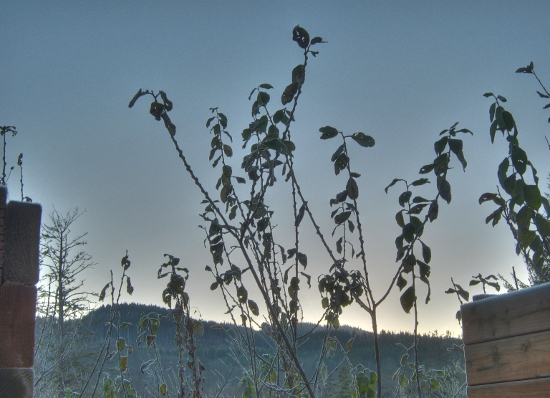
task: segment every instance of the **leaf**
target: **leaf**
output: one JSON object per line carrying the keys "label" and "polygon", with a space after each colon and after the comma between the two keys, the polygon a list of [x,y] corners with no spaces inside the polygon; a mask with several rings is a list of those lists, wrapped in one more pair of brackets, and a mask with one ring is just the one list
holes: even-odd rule
{"label": "leaf", "polygon": [[284,91],[281,97],[281,101],[283,105],[285,105],[291,102],[296,94],[298,90],[299,84],[295,82],[287,86]]}
{"label": "leaf", "polygon": [[428,211],[428,217],[430,221],[431,222],[433,222],[436,218],[437,220],[439,207],[437,200],[434,200],[431,204]]}
{"label": "leaf", "polygon": [[426,174],[432,171],[436,166],[435,164],[430,164],[422,166],[419,172],[419,174]]}
{"label": "leaf", "polygon": [[462,152],[463,148],[463,141],[459,139],[449,139],[449,146],[452,152],[456,154],[454,155],[457,155]]}
{"label": "leaf", "polygon": [[406,182],[406,181],[402,179],[397,179],[397,178],[393,180],[385,189],[385,193],[387,194],[389,188],[396,184],[397,182],[401,181]]}
{"label": "leaf", "polygon": [[223,147],[224,154],[228,157],[232,157],[233,153],[231,146],[224,144]]}
{"label": "leaf", "polygon": [[446,146],[449,140],[449,137],[445,136],[434,143],[434,148],[435,152],[437,155],[441,155],[445,149]]}
{"label": "leaf", "polygon": [[336,216],[335,218],[334,216],[334,222],[339,225],[346,221],[350,217],[351,213],[351,211],[344,211]]}
{"label": "leaf", "polygon": [[346,147],[345,144],[343,144],[338,147],[338,148],[333,154],[331,158],[332,163],[333,162],[336,161],[336,160],[344,151]]}
{"label": "leaf", "polygon": [[526,170],[528,160],[525,151],[516,145],[512,145],[511,155],[512,163],[515,168],[520,175],[524,174]]}
{"label": "leaf", "polygon": [[119,338],[117,341],[117,349],[118,351],[122,351],[126,345],[125,343],[125,339],[123,338]]}
{"label": "leaf", "polygon": [[141,88],[140,88],[136,94],[134,96],[127,107],[132,108],[137,100],[142,96],[146,94],[148,94],[148,92],[143,92]]}
{"label": "leaf", "polygon": [[373,147],[375,144],[375,140],[370,136],[364,134],[364,133],[361,132],[352,134],[351,138],[355,140],[358,144],[364,147]]}
{"label": "leaf", "polygon": [[269,94],[265,92],[259,91],[258,94],[257,98],[257,102],[261,105],[267,105],[270,99],[270,95]]}
{"label": "leaf", "polygon": [[128,294],[131,295],[133,294],[134,288],[131,283],[130,277],[127,276],[126,278],[127,285],[127,289],[126,289]]}
{"label": "leaf", "polygon": [[410,223],[409,223],[405,225],[402,230],[403,232],[403,236],[406,241],[410,243],[414,240],[414,235],[416,231],[416,228],[414,224]]}
{"label": "leaf", "polygon": [[215,282],[211,284],[210,289],[212,291],[216,290],[217,289],[219,285],[218,282]]}
{"label": "leaf", "polygon": [[400,273],[396,282],[396,285],[399,287],[400,291],[408,284],[407,280],[403,278],[402,273]]}
{"label": "leaf", "polygon": [[439,192],[440,194],[442,199],[443,199],[448,203],[450,203],[452,198],[451,192],[451,188],[450,184],[447,180],[443,180],[440,185],[439,188]]}
{"label": "leaf", "polygon": [[305,76],[305,70],[304,66],[300,64],[295,67],[292,72],[292,82],[301,83],[303,83]]}
{"label": "leaf", "polygon": [[348,166],[349,159],[345,153],[341,153],[338,157],[334,163],[335,174],[337,175]]}
{"label": "leaf", "polygon": [[305,211],[305,203],[303,203],[299,210],[295,220],[295,227],[299,227],[300,224],[303,218]]}
{"label": "leaf", "polygon": [[416,180],[411,183],[412,186],[419,186],[423,185],[427,183],[429,183],[429,179],[425,178],[421,178],[421,179]]}
{"label": "leaf", "polygon": [[356,182],[353,178],[349,178],[347,185],[346,184],[347,195],[350,199],[355,200],[357,199],[359,194],[358,187]]}
{"label": "leaf", "polygon": [[341,237],[337,240],[336,245],[336,249],[339,255],[340,254],[342,253],[342,245],[343,237]]}
{"label": "leaf", "polygon": [[168,99],[166,93],[161,90],[159,90],[159,93],[164,103],[164,105],[166,109],[166,111],[171,111],[173,106],[172,102]]}
{"label": "leaf", "polygon": [[252,300],[248,300],[248,306],[250,310],[254,316],[259,316],[259,309],[257,304]]}
{"label": "leaf", "polygon": [[487,201],[491,201],[497,197],[498,197],[498,195],[493,193],[485,193],[481,195],[479,199],[479,204],[481,204]]}
{"label": "leaf", "polygon": [[540,235],[544,238],[550,236],[550,222],[543,216],[539,213],[537,212],[535,215],[535,224]]}
{"label": "leaf", "polygon": [[107,288],[109,287],[111,283],[107,283],[102,290],[100,294],[98,299],[99,301],[103,301],[105,297]]}
{"label": "leaf", "polygon": [[412,195],[412,192],[410,191],[405,191],[400,195],[398,200],[400,205],[403,207],[407,204],[410,199]]}
{"label": "leaf", "polygon": [[303,28],[298,25],[294,27],[293,32],[293,41],[296,41],[301,48],[306,49],[309,44],[309,35],[307,31]]}
{"label": "leaf", "polygon": [[290,152],[288,148],[283,142],[281,139],[277,138],[278,139],[273,139],[268,141],[264,141],[263,144],[264,145],[270,149],[275,150],[275,151],[283,154],[284,155],[290,155]]}
{"label": "leaf", "polygon": [[412,285],[401,295],[400,299],[401,305],[404,311],[408,314],[413,306],[415,301],[416,301],[415,289]]}
{"label": "leaf", "polygon": [[321,37],[314,37],[311,41],[311,45],[312,45],[320,43],[324,43]]}
{"label": "leaf", "polygon": [[427,206],[429,204],[425,203],[421,203],[423,204],[418,204],[412,207],[408,212],[408,214],[419,214],[422,212],[423,208]]}
{"label": "leaf", "polygon": [[120,356],[119,359],[119,370],[122,372],[126,371],[127,367],[127,357],[125,356]]}
{"label": "leaf", "polygon": [[248,294],[247,289],[243,286],[242,285],[237,288],[237,296],[239,300],[240,303],[246,303],[248,298]]}
{"label": "leaf", "polygon": [[305,268],[307,267],[307,255],[303,253],[298,252],[296,255],[296,257],[300,264]]}
{"label": "leaf", "polygon": [[395,218],[398,225],[399,225],[402,229],[405,225],[403,214],[403,211],[405,210],[399,210],[401,211],[397,212]]}
{"label": "leaf", "polygon": [[523,185],[523,196],[525,201],[529,206],[532,210],[537,210],[541,207],[542,203],[542,197],[539,189],[537,185]]}
{"label": "leaf", "polygon": [[324,126],[326,127],[321,127],[319,130],[322,134],[320,138],[324,140],[336,137],[338,135],[338,131],[334,128],[330,126]]}

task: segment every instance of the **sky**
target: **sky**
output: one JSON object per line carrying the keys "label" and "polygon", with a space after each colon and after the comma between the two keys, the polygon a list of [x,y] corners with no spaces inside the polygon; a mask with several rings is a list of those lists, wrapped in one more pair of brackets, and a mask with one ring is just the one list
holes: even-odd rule
{"label": "sky", "polygon": [[[123,300],[159,305],[166,280],[155,278],[165,252],[177,256],[190,271],[188,290],[194,307],[203,319],[228,320],[219,291],[209,292],[212,277],[203,268],[213,263],[199,226],[202,198],[179,159],[163,126],[148,114],[149,100],[141,100],[130,110],[127,104],[138,89],[164,90],[175,106],[170,115],[178,130],[176,136],[196,173],[213,196],[219,172],[208,164],[211,137],[205,123],[215,106],[228,117],[228,131],[235,137],[233,170],[240,170],[240,133],[251,122],[249,92],[260,84],[271,83],[272,111],[282,108],[278,99],[291,78],[291,70],[302,61],[301,51],[292,39],[292,28],[298,24],[328,42],[317,46],[318,56],[310,59],[293,129],[297,178],[326,236],[330,237],[333,225],[329,200],[345,187],[345,180],[334,175],[330,158],[339,143],[319,140],[319,127],[330,125],[347,134],[363,132],[377,140],[374,148],[352,148],[352,168],[359,173],[360,210],[365,230],[368,265],[376,296],[382,295],[396,270],[394,238],[401,232],[394,220],[402,187],[383,190],[395,178],[417,180],[419,168],[435,159],[433,145],[440,131],[456,123],[474,133],[464,137],[464,153],[469,165],[464,173],[458,163],[449,176],[453,197],[450,205],[441,204],[438,220],[427,227],[422,239],[432,248],[432,300],[428,305],[420,304],[420,331],[461,332],[454,316],[459,307],[457,299],[443,292],[451,285],[450,278],[465,287],[473,274],[510,274],[512,267],[526,280],[525,266],[515,254],[513,238],[505,225],[490,227],[484,220],[495,208],[477,203],[480,194],[496,191],[496,168],[508,152],[505,141],[499,135],[492,146],[489,137],[489,100],[482,96],[487,92],[503,95],[519,127],[521,144],[538,170],[545,191],[550,167],[545,136],[549,136],[548,113],[535,91],[540,89],[534,77],[513,72],[532,61],[540,78],[550,87],[550,3],[546,1],[345,1],[254,1],[163,1],[95,1],[91,2],[7,0],[0,2],[0,124],[17,126],[18,135],[7,139],[7,165],[16,165],[18,153],[23,153],[24,194],[43,206],[43,223],[54,208],[63,214],[76,207],[85,211],[74,225],[74,234],[88,232],[86,250],[97,264],[82,275],[87,290],[98,292],[109,280],[109,270],[121,277],[120,259],[128,252],[132,265],[129,271],[136,292]],[[385,330],[412,331],[415,319],[402,311],[396,290],[380,308],[379,325]],[[323,253],[309,223],[304,223],[303,241],[313,282],[331,266],[330,259]],[[281,229],[289,222],[288,188],[280,178],[281,188],[272,198]],[[305,319],[314,321],[322,312],[315,282],[310,290],[302,289]],[[340,322],[370,330],[370,319],[355,304],[346,310]],[[13,174],[8,183],[10,200],[20,200],[19,175]],[[423,196],[434,195],[433,184],[414,192]],[[260,299],[258,292],[250,289],[251,298]]]}

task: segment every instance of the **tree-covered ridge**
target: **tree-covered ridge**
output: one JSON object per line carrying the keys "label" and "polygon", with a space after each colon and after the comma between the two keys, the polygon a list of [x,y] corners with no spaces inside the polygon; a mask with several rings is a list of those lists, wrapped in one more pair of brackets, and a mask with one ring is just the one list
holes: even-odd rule
{"label": "tree-covered ridge", "polygon": [[[140,368],[156,356],[152,346],[148,347],[146,342],[137,343],[139,321],[145,316],[160,315],[161,321],[154,342],[162,355],[161,362],[165,371],[169,372],[172,365],[177,362],[178,355],[174,340],[176,329],[173,318],[169,317],[170,309],[157,306],[134,303],[123,303],[118,305],[118,339],[123,339],[126,345],[132,346],[132,354],[128,355],[128,366],[134,387],[139,396],[146,396],[158,372],[156,365],[148,367],[143,373]],[[237,366],[239,353],[235,346],[235,332],[237,327],[232,324],[201,320],[203,332],[196,342],[197,349],[196,355],[205,369],[204,376],[206,380],[205,389],[206,396],[211,396],[224,383],[224,395],[232,396],[240,390],[238,385],[244,370]],[[365,331],[358,328],[343,325],[339,329],[331,331],[331,342],[326,363],[328,369],[335,369],[323,390],[327,394],[336,391],[340,382],[348,377],[346,373],[353,367],[361,364],[369,369],[375,368],[372,332]],[[457,363],[463,368],[463,355],[455,350],[448,350],[461,344],[461,340],[447,335],[434,334],[421,335],[419,339],[419,353],[421,361],[427,369],[435,369],[454,368]],[[414,337],[411,333],[401,332],[381,331],[379,335],[382,371],[385,377],[385,390],[391,391],[395,384],[392,377],[399,368],[401,359],[407,353],[403,346],[408,347],[412,345]],[[111,304],[92,310],[81,319],[68,321],[73,325],[79,324],[82,332],[87,336],[85,343],[75,346],[75,350],[84,348],[93,353],[104,341],[108,327],[111,311]],[[303,361],[304,369],[308,374],[313,372],[318,360],[317,352],[325,337],[325,327],[320,327],[301,342],[298,351]],[[265,332],[258,329],[254,340],[258,351],[267,353],[269,349],[269,339]],[[119,374],[117,358],[113,357],[106,365],[111,378],[114,379]],[[454,381],[460,385],[464,382],[465,374],[459,374],[460,379]],[[299,325],[305,329],[311,329],[311,324]],[[114,338],[110,349],[115,350],[116,343]],[[85,360],[84,364],[91,367],[91,360]],[[349,348],[347,355],[349,362],[344,358],[344,352]],[[41,325],[40,319],[37,328]]]}

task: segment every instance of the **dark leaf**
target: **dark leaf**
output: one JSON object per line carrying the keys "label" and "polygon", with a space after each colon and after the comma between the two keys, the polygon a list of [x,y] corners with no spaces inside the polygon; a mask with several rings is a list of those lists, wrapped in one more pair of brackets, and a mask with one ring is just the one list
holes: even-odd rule
{"label": "dark leaf", "polygon": [[358,189],[357,183],[356,182],[353,178],[349,178],[346,188],[347,191],[347,195],[350,199],[355,200],[357,199],[359,194]]}
{"label": "dark leaf", "polygon": [[132,108],[137,100],[138,99],[142,96],[148,93],[147,91],[145,92],[142,91],[142,89],[139,89],[137,93],[135,95],[130,102],[128,106],[130,108]]}
{"label": "dark leaf", "polygon": [[301,83],[305,82],[304,81],[305,75],[305,70],[304,66],[300,64],[295,67],[292,72],[292,82]]}
{"label": "dark leaf", "polygon": [[322,134],[321,139],[329,139],[337,136],[338,135],[338,131],[334,128],[330,126],[326,126],[319,129],[319,130]]}
{"label": "dark leaf", "polygon": [[407,285],[407,283],[406,279],[403,278],[402,273],[400,273],[396,282],[396,285],[399,287],[400,291]]}
{"label": "dark leaf", "polygon": [[449,140],[450,139],[446,136],[445,136],[434,143],[434,149],[437,155],[441,155],[445,149],[446,146]]}
{"label": "dark leaf", "polygon": [[412,192],[410,191],[404,191],[399,197],[399,203],[403,208],[407,204],[410,199],[412,195]]}
{"label": "dark leaf", "polygon": [[254,316],[259,316],[259,309],[257,304],[252,300],[248,300],[248,306],[250,310]]}
{"label": "dark leaf", "polygon": [[452,198],[451,191],[451,187],[448,181],[447,180],[443,180],[440,185],[439,188],[439,192],[441,196],[441,198],[445,200],[448,203],[450,203]]}
{"label": "dark leaf", "polygon": [[385,189],[386,195],[387,193],[389,188],[396,184],[396,183],[400,181],[404,181],[405,183],[405,180],[401,179],[394,179]]}
{"label": "dark leaf", "polygon": [[337,175],[348,166],[349,159],[345,153],[341,153],[334,163],[334,168],[336,176]]}
{"label": "dark leaf", "polygon": [[407,313],[409,313],[413,306],[415,301],[416,301],[415,288],[411,286],[401,295],[400,300],[403,310]]}
{"label": "dark leaf", "polygon": [[542,204],[542,197],[539,189],[537,185],[523,185],[523,196],[525,201],[529,206],[532,210],[538,210]]}
{"label": "dark leaf", "polygon": [[332,163],[333,162],[342,154],[345,149],[345,144],[342,144],[334,153],[331,158]]}
{"label": "dark leaf", "polygon": [[479,204],[481,204],[487,201],[491,201],[499,195],[492,193],[485,193],[479,197]]}
{"label": "dark leaf", "polygon": [[300,208],[296,217],[295,222],[295,227],[299,227],[300,224],[303,218],[305,211],[305,202]]}
{"label": "dark leaf", "polygon": [[306,49],[309,43],[309,35],[307,31],[303,28],[298,25],[293,29],[293,40],[296,41],[301,48]]}
{"label": "dark leaf", "polygon": [[430,182],[429,181],[427,178],[422,178],[417,180],[416,180],[411,183],[412,186],[419,186],[423,185]]}
{"label": "dark leaf", "polygon": [[283,105],[285,105],[291,102],[298,91],[299,85],[298,83],[294,82],[287,86],[284,91],[281,97],[281,101]]}
{"label": "dark leaf", "polygon": [[282,154],[286,155],[290,155],[290,152],[288,148],[283,142],[282,140],[277,138],[278,139],[273,139],[268,141],[264,141],[263,144],[270,149],[272,149]]}
{"label": "dark leaf", "polygon": [[426,174],[430,172],[434,169],[436,165],[434,164],[430,164],[422,167],[421,168],[419,172],[421,174]]}
{"label": "dark leaf", "polygon": [[346,211],[339,214],[335,217],[334,218],[335,223],[339,225],[346,221],[350,216],[351,215],[351,211]]}
{"label": "dark leaf", "polygon": [[99,301],[103,301],[106,295],[106,291],[108,287],[109,287],[111,283],[109,283],[105,285],[100,294],[98,299]]}
{"label": "dark leaf", "polygon": [[353,133],[351,137],[360,145],[364,147],[373,147],[375,144],[375,140],[370,136],[364,134],[364,133],[360,132],[358,133]]}
{"label": "dark leaf", "polygon": [[438,203],[436,200],[431,203],[431,204],[428,211],[428,217],[431,223],[432,222],[438,217],[438,210],[439,208]]}
{"label": "dark leaf", "polygon": [[398,225],[402,228],[405,226],[404,218],[403,215],[403,211],[405,210],[400,210],[402,211],[397,212],[395,218]]}
{"label": "dark leaf", "polygon": [[130,277],[127,276],[126,283],[127,281],[127,293],[130,295],[132,295],[134,288],[131,283]]}

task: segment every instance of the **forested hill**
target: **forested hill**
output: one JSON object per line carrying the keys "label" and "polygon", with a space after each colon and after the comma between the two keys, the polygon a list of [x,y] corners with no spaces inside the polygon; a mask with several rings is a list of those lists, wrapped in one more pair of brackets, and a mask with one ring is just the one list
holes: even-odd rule
{"label": "forested hill", "polygon": [[[118,330],[119,336],[125,339],[127,344],[133,344],[136,348],[137,328],[142,317],[162,315],[160,325],[155,341],[158,347],[167,355],[173,350],[175,359],[177,350],[174,344],[175,328],[172,317],[168,317],[169,309],[156,306],[137,304],[120,304],[118,310],[120,317],[115,318],[115,326],[125,325]],[[220,360],[226,364],[234,360],[235,354],[233,335],[237,327],[226,323],[221,324],[213,321],[201,321],[203,331],[196,340],[197,354],[206,369],[218,369]],[[373,334],[354,327],[344,326],[332,331],[331,335],[337,343],[332,345],[334,351],[326,361],[328,369],[336,367],[343,357],[341,348],[351,347],[348,356],[352,365],[361,364],[370,369],[375,369],[373,342]],[[463,356],[456,351],[449,351],[453,346],[462,344],[461,339],[431,334],[433,335],[422,335],[419,340],[419,361],[427,368],[439,369],[457,362],[463,363]],[[382,361],[382,371],[388,381],[399,366],[402,356],[407,353],[404,347],[411,347],[414,338],[410,333],[382,331],[379,336]],[[111,309],[109,304],[96,309],[87,314],[83,320],[83,326],[89,330],[93,339],[103,340],[107,332]],[[319,359],[319,349],[322,345],[326,329],[320,327],[306,337],[298,350],[306,368],[313,368]],[[269,346],[269,338],[261,330],[256,333],[255,341],[260,350]],[[309,331],[313,325],[305,323],[300,325],[301,332]],[[409,353],[411,359],[413,355],[412,348]],[[112,331],[116,337],[116,327]]]}

